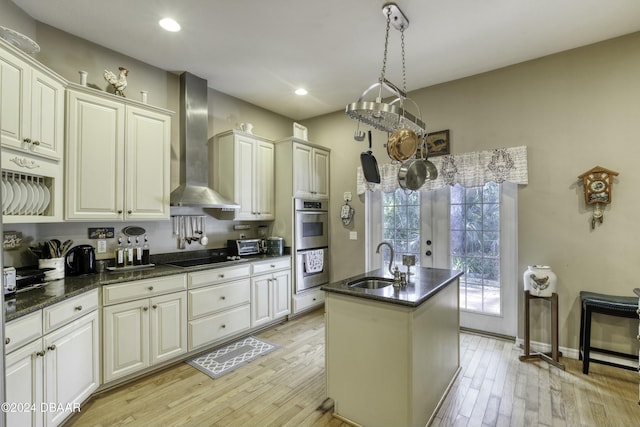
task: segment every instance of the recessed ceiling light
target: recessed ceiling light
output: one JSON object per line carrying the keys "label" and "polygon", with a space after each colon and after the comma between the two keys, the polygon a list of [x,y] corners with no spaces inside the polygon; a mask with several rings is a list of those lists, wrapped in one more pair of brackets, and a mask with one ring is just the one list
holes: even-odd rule
{"label": "recessed ceiling light", "polygon": [[305,89],[303,88],[299,88],[295,90],[295,94],[298,95],[307,95],[308,93],[309,92]]}
{"label": "recessed ceiling light", "polygon": [[164,18],[159,21],[159,25],[166,30],[172,32],[177,32],[181,30],[181,26],[174,19],[170,18]]}

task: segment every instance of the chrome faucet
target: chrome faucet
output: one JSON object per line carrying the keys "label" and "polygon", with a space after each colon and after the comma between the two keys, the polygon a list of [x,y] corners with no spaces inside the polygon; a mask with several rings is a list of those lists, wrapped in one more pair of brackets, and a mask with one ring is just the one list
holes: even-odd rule
{"label": "chrome faucet", "polygon": [[388,268],[390,273],[390,274],[394,274],[392,269],[394,258],[394,250],[391,244],[387,242],[383,241],[384,242],[379,243],[376,249],[376,253],[380,253],[380,250],[381,246],[385,245],[389,248],[390,252],[390,259]]}

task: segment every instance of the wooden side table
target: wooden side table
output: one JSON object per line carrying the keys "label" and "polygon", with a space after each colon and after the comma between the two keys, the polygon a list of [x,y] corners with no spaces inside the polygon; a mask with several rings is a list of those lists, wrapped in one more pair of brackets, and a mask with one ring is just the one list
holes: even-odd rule
{"label": "wooden side table", "polygon": [[[526,361],[534,359],[541,359],[563,370],[565,369],[565,365],[559,362],[559,357],[563,355],[558,348],[558,297],[557,293],[553,293],[551,297],[547,297],[532,295],[528,289],[525,293],[525,325],[524,348],[524,354],[518,357],[520,361]],[[551,345],[552,349],[551,352],[537,352],[531,353],[530,344],[530,301],[533,299],[542,299],[550,301],[551,305],[551,324],[552,340]]]}

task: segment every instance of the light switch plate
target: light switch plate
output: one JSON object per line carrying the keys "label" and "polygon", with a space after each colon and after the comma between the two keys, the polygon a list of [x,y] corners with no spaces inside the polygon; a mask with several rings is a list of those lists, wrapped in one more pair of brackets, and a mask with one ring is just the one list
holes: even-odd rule
{"label": "light switch plate", "polygon": [[106,253],[107,251],[107,249],[106,240],[101,239],[97,241],[97,253]]}
{"label": "light switch plate", "polygon": [[343,198],[345,202],[350,202],[352,199],[352,193],[350,192],[344,192]]}
{"label": "light switch plate", "polygon": [[350,238],[350,240],[357,240],[357,232],[355,231],[351,231],[349,236]]}

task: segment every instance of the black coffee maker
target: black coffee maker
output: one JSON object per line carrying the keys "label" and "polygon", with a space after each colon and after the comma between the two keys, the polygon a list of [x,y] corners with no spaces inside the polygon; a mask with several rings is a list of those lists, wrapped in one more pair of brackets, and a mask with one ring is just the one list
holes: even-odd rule
{"label": "black coffee maker", "polygon": [[94,247],[90,245],[79,245],[70,249],[65,256],[65,274],[68,276],[73,276],[96,273],[96,259]]}

